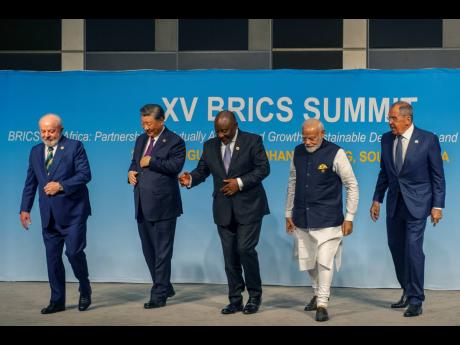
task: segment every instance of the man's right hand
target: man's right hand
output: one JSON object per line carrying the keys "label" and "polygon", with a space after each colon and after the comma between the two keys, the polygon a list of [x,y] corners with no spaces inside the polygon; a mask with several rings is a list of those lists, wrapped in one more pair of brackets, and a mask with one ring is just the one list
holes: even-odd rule
{"label": "man's right hand", "polygon": [[376,201],[373,201],[370,211],[370,214],[371,218],[374,222],[378,220],[380,211],[380,203]]}
{"label": "man's right hand", "polygon": [[31,223],[30,213],[28,212],[22,211],[20,214],[20,221],[24,229],[28,230],[28,227],[31,225],[32,221]]}
{"label": "man's right hand", "polygon": [[180,185],[183,187],[187,187],[189,186],[191,181],[191,177],[190,173],[186,172],[184,172],[178,177]]}
{"label": "man's right hand", "polygon": [[128,174],[128,180],[130,184],[134,186],[135,185],[137,184],[137,180],[136,175],[139,173],[135,171],[129,171]]}
{"label": "man's right hand", "polygon": [[291,217],[286,217],[286,231],[288,234],[292,234],[294,232],[295,228],[295,226]]}

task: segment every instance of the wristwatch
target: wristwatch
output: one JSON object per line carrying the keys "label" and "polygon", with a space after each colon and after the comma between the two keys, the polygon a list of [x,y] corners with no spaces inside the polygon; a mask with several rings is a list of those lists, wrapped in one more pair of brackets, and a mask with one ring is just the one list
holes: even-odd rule
{"label": "wristwatch", "polygon": [[59,192],[63,192],[64,190],[63,186],[60,184],[59,185]]}

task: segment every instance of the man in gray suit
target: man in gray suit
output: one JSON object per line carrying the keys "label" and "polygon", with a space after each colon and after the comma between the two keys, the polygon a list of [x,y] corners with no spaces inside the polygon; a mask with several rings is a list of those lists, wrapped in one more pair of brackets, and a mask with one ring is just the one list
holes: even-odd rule
{"label": "man in gray suit", "polygon": [[[255,248],[258,244],[263,216],[269,214],[269,209],[265,191],[262,184],[262,180],[269,175],[270,169],[261,136],[239,130],[234,113],[225,110],[218,113],[214,122],[216,137],[209,140],[204,143],[203,153],[197,166],[191,173],[185,172],[181,174],[179,178],[181,185],[189,188],[194,187],[205,181],[211,173],[214,181],[213,202],[213,214],[222,244],[225,263],[225,267],[229,288],[229,305],[222,309],[222,314],[232,314],[238,311],[248,314],[256,313],[261,303],[262,291],[258,256]],[[247,288],[250,298],[244,307],[242,293]],[[243,268],[245,279],[242,274]]]}

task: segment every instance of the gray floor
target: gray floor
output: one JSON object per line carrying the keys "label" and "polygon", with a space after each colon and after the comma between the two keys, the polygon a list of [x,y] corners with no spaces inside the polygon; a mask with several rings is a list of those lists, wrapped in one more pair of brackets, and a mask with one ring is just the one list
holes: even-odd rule
{"label": "gray floor", "polygon": [[239,313],[232,315],[221,315],[220,310],[227,302],[226,295],[227,289],[225,285],[202,284],[175,284],[176,295],[168,301],[165,308],[145,310],[142,304],[148,300],[149,284],[93,283],[93,303],[87,311],[79,312],[77,308],[78,295],[76,283],[67,283],[67,311],[41,316],[40,309],[46,305],[49,298],[49,284],[41,282],[0,282],[0,325],[294,325],[298,326],[315,325],[460,325],[460,291],[440,291],[426,290],[426,300],[421,317],[407,318],[402,316],[403,310],[391,310],[388,305],[400,298],[400,291],[393,289],[377,289],[333,288],[328,310],[330,317],[329,322],[319,323],[314,320],[315,312],[305,312],[303,308],[306,300],[311,297],[311,289],[306,287],[264,286],[263,304],[258,314],[246,315]]}

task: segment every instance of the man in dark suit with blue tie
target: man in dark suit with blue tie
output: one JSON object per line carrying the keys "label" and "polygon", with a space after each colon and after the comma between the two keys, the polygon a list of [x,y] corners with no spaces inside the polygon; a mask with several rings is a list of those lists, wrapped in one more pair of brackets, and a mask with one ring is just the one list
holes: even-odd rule
{"label": "man in dark suit with blue tie", "polygon": [[91,212],[88,189],[86,185],[91,179],[91,172],[87,156],[83,144],[79,141],[66,138],[62,134],[63,129],[60,117],[54,114],[47,114],[40,119],[39,126],[43,143],[34,146],[31,150],[29,160],[29,166],[23,191],[20,212],[20,220],[24,228],[28,229],[31,223],[30,212],[33,205],[37,188],[39,192],[39,202],[42,225],[42,230],[46,251],[48,274],[51,291],[51,297],[49,305],[41,310],[42,315],[65,310],[65,271],[62,259],[63,246],[73,271],[79,282],[80,299],[78,307],[80,311],[86,310],[91,303],[91,291],[86,256],[84,252],[86,245],[86,221]]}
{"label": "man in dark suit with blue tie", "polygon": [[[262,290],[258,258],[255,247],[258,244],[263,216],[269,214],[269,209],[266,194],[261,181],[269,175],[270,167],[263,144],[261,136],[239,130],[234,113],[224,110],[217,114],[214,124],[216,137],[205,142],[203,152],[196,169],[190,173],[184,172],[180,177],[181,185],[189,188],[194,187],[205,181],[211,173],[214,181],[213,204],[213,211],[214,221],[217,226],[222,245],[226,272],[229,288],[229,305],[222,309],[221,314],[232,314],[241,310],[246,314],[252,314],[258,311],[262,298]],[[249,300],[243,308],[242,294],[246,286],[249,294]],[[243,269],[245,278],[243,279]]]}
{"label": "man in dark suit with blue tie", "polygon": [[398,281],[404,291],[400,301],[391,305],[392,308],[404,308],[408,306],[404,314],[405,317],[419,316],[422,312],[422,304],[425,298],[424,293],[424,276],[425,256],[423,252],[423,241],[427,218],[430,214],[434,226],[440,221],[445,202],[445,180],[439,140],[435,134],[418,128],[413,125],[413,107],[406,102],[401,101],[392,105],[389,112],[389,123],[391,131],[384,134],[381,141],[381,166],[370,211],[372,221],[379,219],[380,205],[388,188],[386,208],[388,241],[394,264]]}
{"label": "man in dark suit with blue tie", "polygon": [[171,273],[171,262],[177,217],[183,213],[182,204],[177,177],[184,165],[186,153],[185,143],[180,137],[164,126],[165,114],[161,106],[154,104],[147,104],[140,109],[142,126],[145,132],[137,138],[131,164],[128,173],[128,182],[134,186],[135,216],[141,241],[143,253],[152,278],[153,285],[151,289],[150,299],[143,307],[147,309],[165,307],[167,298],[176,294],[170,281]]}

